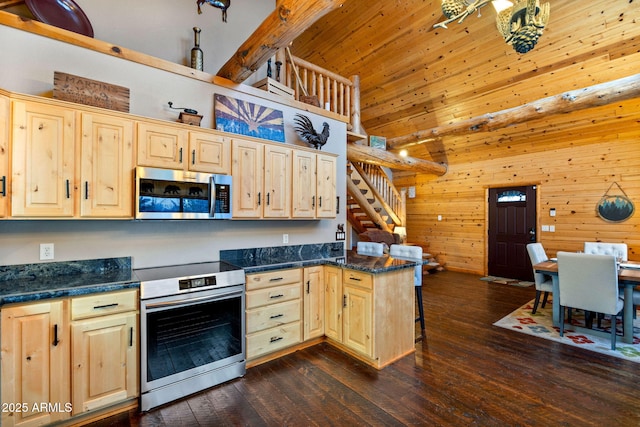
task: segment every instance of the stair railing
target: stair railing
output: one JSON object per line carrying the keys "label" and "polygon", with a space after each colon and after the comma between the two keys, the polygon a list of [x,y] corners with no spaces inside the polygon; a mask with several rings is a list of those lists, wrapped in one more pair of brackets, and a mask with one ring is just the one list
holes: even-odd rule
{"label": "stair railing", "polygon": [[289,59],[284,50],[280,50],[277,55],[277,60],[284,65],[280,82],[295,90],[295,99],[299,100],[305,96],[305,91],[310,96],[316,96],[319,101],[320,107],[345,117],[348,122],[348,130],[357,133],[361,133],[360,118],[360,100],[359,75],[346,78],[295,56],[291,56],[297,68],[304,90],[302,90]]}
{"label": "stair railing", "polygon": [[353,167],[358,173],[366,184],[371,190],[373,195],[378,201],[389,216],[395,226],[403,226],[406,222],[406,200],[403,193],[398,192],[398,191],[380,166],[364,163],[352,162]]}

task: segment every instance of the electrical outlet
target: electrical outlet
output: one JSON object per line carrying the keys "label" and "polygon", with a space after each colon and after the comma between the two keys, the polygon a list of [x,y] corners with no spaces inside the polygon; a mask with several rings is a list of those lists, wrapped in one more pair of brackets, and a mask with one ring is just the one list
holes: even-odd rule
{"label": "electrical outlet", "polygon": [[40,260],[53,260],[54,258],[54,244],[52,243],[43,243],[41,244],[40,245]]}
{"label": "electrical outlet", "polygon": [[283,234],[282,236],[283,244],[287,244],[289,242],[289,238],[288,234]]}

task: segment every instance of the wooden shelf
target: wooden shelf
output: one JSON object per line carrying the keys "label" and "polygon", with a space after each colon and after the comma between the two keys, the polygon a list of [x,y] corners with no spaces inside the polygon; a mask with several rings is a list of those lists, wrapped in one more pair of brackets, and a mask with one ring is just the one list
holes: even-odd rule
{"label": "wooden shelf", "polygon": [[367,141],[368,137],[366,134],[361,134],[355,133],[351,131],[347,131],[347,141],[350,142],[358,142],[364,140],[365,144],[363,145],[368,145]]}

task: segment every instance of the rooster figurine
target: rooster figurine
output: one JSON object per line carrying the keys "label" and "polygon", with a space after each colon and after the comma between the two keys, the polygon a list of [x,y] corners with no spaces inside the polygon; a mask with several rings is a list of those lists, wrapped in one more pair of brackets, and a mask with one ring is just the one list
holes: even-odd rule
{"label": "rooster figurine", "polygon": [[323,145],[325,145],[329,137],[329,124],[323,121],[323,128],[321,133],[316,132],[310,119],[306,116],[297,113],[294,119],[295,124],[294,128],[305,141],[320,151]]}

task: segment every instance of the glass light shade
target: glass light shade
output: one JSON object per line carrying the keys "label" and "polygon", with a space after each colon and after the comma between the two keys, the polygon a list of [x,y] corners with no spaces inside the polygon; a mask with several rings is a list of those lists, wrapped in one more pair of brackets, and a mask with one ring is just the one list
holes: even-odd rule
{"label": "glass light shade", "polygon": [[499,13],[508,8],[513,7],[513,2],[512,2],[508,0],[492,0],[492,4],[495,9],[497,13]]}
{"label": "glass light shade", "polygon": [[406,239],[406,227],[398,226],[396,226],[393,231],[394,233],[399,235],[400,237],[401,242],[404,243]]}

